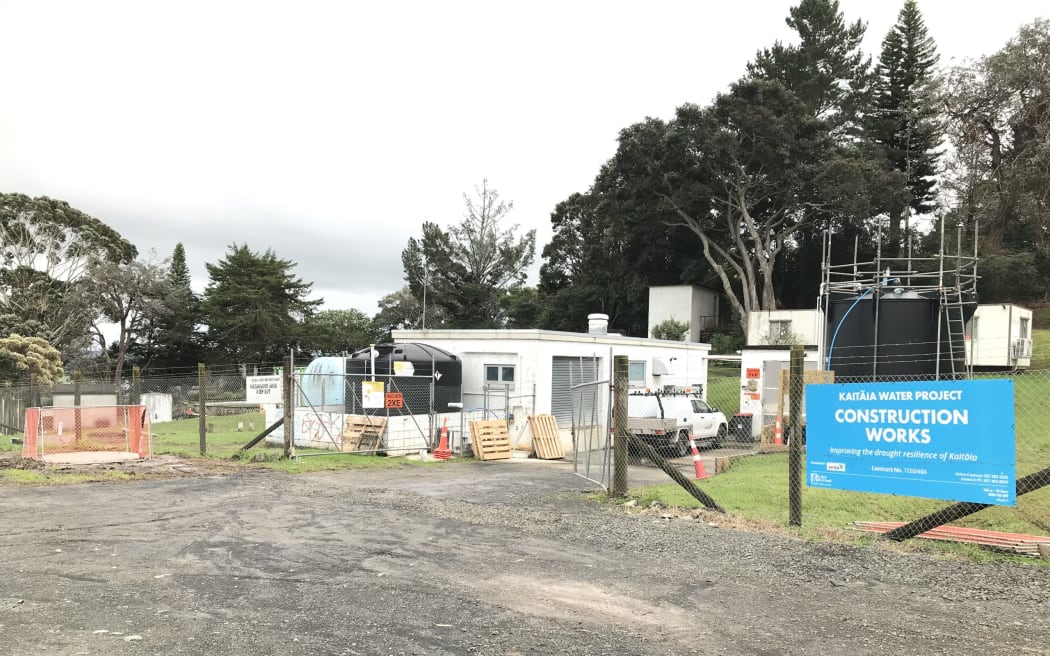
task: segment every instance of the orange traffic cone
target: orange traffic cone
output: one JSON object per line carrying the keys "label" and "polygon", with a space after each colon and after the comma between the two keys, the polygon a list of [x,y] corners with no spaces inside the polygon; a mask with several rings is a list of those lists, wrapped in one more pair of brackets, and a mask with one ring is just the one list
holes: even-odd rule
{"label": "orange traffic cone", "polygon": [[692,435],[690,435],[690,445],[692,452],[692,456],[695,473],[696,480],[706,479],[708,477],[700,455],[694,439]]}
{"label": "orange traffic cone", "polygon": [[441,428],[439,444],[438,448],[433,451],[433,456],[437,459],[448,460],[452,454],[448,444],[447,417],[446,417]]}
{"label": "orange traffic cone", "polygon": [[776,419],[774,435],[774,445],[783,445],[782,429],[782,425],[780,416],[777,416]]}

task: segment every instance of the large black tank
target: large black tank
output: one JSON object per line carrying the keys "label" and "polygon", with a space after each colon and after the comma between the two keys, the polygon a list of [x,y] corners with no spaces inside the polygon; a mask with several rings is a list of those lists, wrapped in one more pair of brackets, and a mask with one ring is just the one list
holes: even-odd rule
{"label": "large black tank", "polygon": [[[385,392],[401,392],[403,400],[403,408],[386,408],[385,413],[396,415],[428,414],[431,410],[431,381],[433,381],[433,411],[439,413],[458,412],[460,408],[450,408],[449,403],[462,403],[462,362],[457,356],[434,346],[416,343],[377,344],[374,371],[368,348],[356,352],[346,359],[346,369],[347,379],[353,390],[361,390],[360,382],[371,379],[373,372],[377,381],[385,382]],[[346,401],[346,412],[354,414],[376,414],[376,409],[363,409],[360,393],[348,395]]]}
{"label": "large black tank", "polygon": [[[942,379],[963,371],[965,364],[959,318],[965,323],[973,314],[977,304],[972,298],[961,305],[961,316],[955,307],[945,314],[940,311],[940,294],[935,290],[918,291],[892,286],[853,295],[831,294],[826,315],[829,368],[835,372],[836,379],[855,378],[870,380],[933,379],[939,374]],[[948,316],[951,312],[956,319],[950,331]]]}

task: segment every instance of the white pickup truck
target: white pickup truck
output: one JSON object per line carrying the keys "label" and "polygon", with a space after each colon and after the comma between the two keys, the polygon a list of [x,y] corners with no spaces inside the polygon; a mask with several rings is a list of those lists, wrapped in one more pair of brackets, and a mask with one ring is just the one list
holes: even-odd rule
{"label": "white pickup truck", "polygon": [[643,441],[660,451],[664,451],[680,457],[690,454],[690,437],[696,440],[698,448],[702,443],[715,448],[723,446],[728,434],[728,423],[725,415],[697,396],[686,394],[630,394],[628,398],[628,429]]}

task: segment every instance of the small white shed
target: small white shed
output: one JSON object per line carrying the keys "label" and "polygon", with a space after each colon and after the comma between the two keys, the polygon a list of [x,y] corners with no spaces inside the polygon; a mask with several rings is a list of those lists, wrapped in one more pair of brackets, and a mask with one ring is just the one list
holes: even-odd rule
{"label": "small white shed", "polygon": [[[782,370],[788,370],[790,366],[790,347],[773,345],[745,346],[741,351],[741,382],[740,413],[751,415],[751,435],[756,440],[760,437],[762,425],[774,423],[777,415],[779,401],[778,396]],[[814,371],[819,369],[817,346],[805,346],[804,371]]]}
{"label": "small white shed", "polygon": [[146,406],[151,424],[160,423],[172,421],[172,395],[165,393],[142,393],[140,396],[141,404]]}
{"label": "small white shed", "polygon": [[706,331],[715,330],[720,327],[719,294],[713,290],[693,285],[670,285],[649,287],[648,329],[650,338],[652,327],[670,319],[689,323],[688,341],[699,342],[701,334]]}

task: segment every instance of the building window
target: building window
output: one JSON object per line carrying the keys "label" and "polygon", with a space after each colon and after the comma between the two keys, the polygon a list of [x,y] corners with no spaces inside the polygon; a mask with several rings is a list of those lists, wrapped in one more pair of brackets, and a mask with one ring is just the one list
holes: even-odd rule
{"label": "building window", "polygon": [[515,366],[511,365],[485,365],[485,383],[488,385],[502,385],[512,389],[514,388],[515,376]]}
{"label": "building window", "polygon": [[1019,337],[1026,340],[1029,336],[1029,318],[1020,318],[1020,332]]}
{"label": "building window", "polygon": [[791,320],[770,320],[770,335],[774,338],[783,338],[789,336],[791,333]]}
{"label": "building window", "polygon": [[629,361],[628,378],[629,385],[642,386],[646,385],[646,365],[645,361]]}

